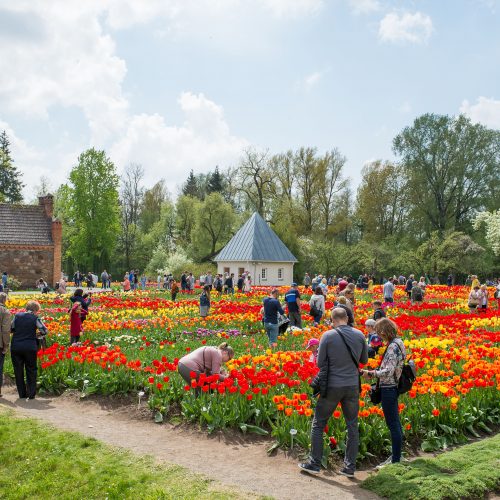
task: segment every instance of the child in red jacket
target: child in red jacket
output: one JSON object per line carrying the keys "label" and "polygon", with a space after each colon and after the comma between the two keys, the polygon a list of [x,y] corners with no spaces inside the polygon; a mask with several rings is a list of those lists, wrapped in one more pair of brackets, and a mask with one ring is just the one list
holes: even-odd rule
{"label": "child in red jacket", "polygon": [[86,311],[82,307],[80,302],[75,302],[72,307],[70,314],[70,345],[73,345],[79,343],[81,334],[83,332],[82,319],[86,315]]}

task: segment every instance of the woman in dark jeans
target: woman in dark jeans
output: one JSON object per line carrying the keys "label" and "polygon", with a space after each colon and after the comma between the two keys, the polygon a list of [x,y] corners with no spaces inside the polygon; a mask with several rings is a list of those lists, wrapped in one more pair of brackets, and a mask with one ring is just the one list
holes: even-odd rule
{"label": "woman in dark jeans", "polygon": [[384,354],[380,367],[376,370],[363,370],[363,374],[366,378],[377,377],[381,391],[381,402],[385,420],[390,432],[392,445],[392,455],[384,462],[376,468],[380,468],[390,463],[396,463],[401,461],[401,457],[403,433],[399,415],[398,400],[398,384],[406,356],[406,352],[403,341],[398,335],[397,325],[391,320],[387,318],[382,318],[375,323],[374,330],[386,344],[387,348]]}

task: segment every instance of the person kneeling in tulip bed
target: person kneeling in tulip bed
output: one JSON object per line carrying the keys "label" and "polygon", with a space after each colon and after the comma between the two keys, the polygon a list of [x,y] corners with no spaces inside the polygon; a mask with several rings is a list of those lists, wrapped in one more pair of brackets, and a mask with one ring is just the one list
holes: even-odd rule
{"label": "person kneeling in tulip bed", "polygon": [[[210,375],[219,375],[219,380],[224,380],[227,376],[221,364],[226,363],[234,357],[234,351],[232,347],[227,344],[227,342],[223,342],[217,347],[207,346],[199,348],[181,358],[178,364],[178,371],[187,384],[192,385],[192,380],[198,380],[201,374]],[[199,393],[199,387],[196,392]]]}

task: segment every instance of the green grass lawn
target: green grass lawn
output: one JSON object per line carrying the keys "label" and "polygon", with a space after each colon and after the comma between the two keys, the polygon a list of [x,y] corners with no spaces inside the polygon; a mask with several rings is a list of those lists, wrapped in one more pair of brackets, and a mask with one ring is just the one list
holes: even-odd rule
{"label": "green grass lawn", "polygon": [[426,500],[484,498],[486,493],[500,490],[500,433],[496,436],[444,453],[435,458],[429,459],[418,459],[410,463],[400,464],[388,466],[364,481],[362,486],[386,498],[399,500],[412,499]]}
{"label": "green grass lawn", "polygon": [[236,499],[248,497],[193,473],[179,466],[156,465],[151,457],[138,457],[129,452],[107,446],[94,439],[75,433],[59,431],[32,419],[18,418],[13,412],[0,408],[0,498],[5,499],[76,499],[122,499],[126,498],[141,499]]}

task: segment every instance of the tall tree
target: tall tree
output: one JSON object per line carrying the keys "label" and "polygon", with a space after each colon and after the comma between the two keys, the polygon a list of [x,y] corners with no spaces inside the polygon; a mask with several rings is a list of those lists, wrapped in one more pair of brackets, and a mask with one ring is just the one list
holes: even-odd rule
{"label": "tall tree", "polygon": [[[488,129],[480,124],[472,124],[469,118],[463,115],[453,117],[430,114],[425,114],[416,119],[411,127],[406,127],[393,141],[394,152],[401,157],[401,164],[408,181],[409,199],[415,208],[415,213],[424,222],[429,221],[428,233],[435,230],[442,234],[448,229],[459,229],[467,227],[474,211],[483,207],[492,185],[497,188],[493,191],[498,192],[500,161],[500,131]],[[497,199],[497,208],[500,203]]]}
{"label": "tall tree", "polygon": [[121,230],[119,234],[120,250],[123,252],[126,268],[130,269],[131,264],[136,265],[131,262],[131,257],[134,252],[138,230],[138,225],[141,206],[143,202],[144,188],[140,185],[144,175],[144,170],[142,166],[137,164],[130,164],[125,170],[122,180],[120,195],[121,220]]}
{"label": "tall tree", "polygon": [[346,157],[341,154],[337,148],[327,153],[323,157],[318,160],[319,175],[318,184],[318,201],[321,218],[323,222],[323,233],[326,238],[329,234],[329,230],[334,218],[336,208],[338,204],[340,193],[348,186],[348,181],[343,178],[343,168],[347,160]]}
{"label": "tall tree", "polygon": [[192,231],[194,226],[198,207],[201,203],[199,199],[191,196],[182,195],[178,197],[176,204],[176,230],[178,242],[182,247],[186,248],[191,242]]}
{"label": "tall tree", "polygon": [[206,260],[214,256],[232,236],[232,227],[235,219],[235,215],[232,207],[224,201],[220,193],[212,193],[205,198],[204,202],[198,206],[196,214],[195,224],[192,230],[193,253],[202,261]]}
{"label": "tall tree", "polygon": [[360,226],[363,237],[370,241],[379,241],[389,236],[400,234],[405,229],[408,209],[407,192],[405,188],[405,181],[401,167],[389,162],[375,161],[364,167],[362,171],[362,179],[357,191],[356,210],[356,216]]}
{"label": "tall tree", "polygon": [[165,185],[165,181],[162,179],[156,183],[153,187],[145,191],[140,213],[140,223],[142,232],[147,233],[155,222],[160,220],[162,204],[169,199],[169,195],[168,190]]}
{"label": "tall tree", "polygon": [[238,171],[239,183],[238,190],[246,196],[248,209],[256,210],[261,216],[265,217],[265,202],[268,197],[269,191],[272,184],[272,175],[267,165],[267,151],[258,151],[254,149],[246,149],[238,167]]}
{"label": "tall tree", "polygon": [[220,172],[218,166],[216,166],[214,171],[208,175],[207,180],[207,185],[206,189],[208,195],[209,194],[216,192],[223,194],[225,187],[225,183],[224,178]]}
{"label": "tall tree", "polygon": [[21,181],[21,174],[14,165],[14,164],[10,151],[10,142],[6,132],[4,129],[0,135],[0,202],[14,203],[18,203],[22,201],[22,188],[24,187]]}
{"label": "tall tree", "polygon": [[316,156],[316,148],[300,148],[296,153],[294,159],[294,170],[297,181],[299,198],[304,210],[304,221],[305,230],[309,233],[312,231],[318,215],[318,197],[319,185],[323,178],[324,173]]}
{"label": "tall tree", "polygon": [[274,181],[270,187],[272,194],[275,198],[285,198],[290,203],[292,202],[296,179],[293,164],[293,151],[290,150],[285,153],[273,155],[268,162],[268,167],[271,172],[273,172]]}
{"label": "tall tree", "polygon": [[71,236],[68,249],[72,257],[83,269],[98,272],[100,267],[109,266],[109,262],[117,240],[116,236],[120,228],[119,217],[120,210],[118,189],[119,179],[114,165],[102,150],[96,150],[92,148],[82,153],[78,159],[78,165],[71,170],[66,195],[69,199],[68,218],[76,230]]}
{"label": "tall tree", "polygon": [[194,173],[191,169],[188,177],[182,189],[182,193],[183,195],[201,199],[198,181]]}
{"label": "tall tree", "polygon": [[329,232],[335,240],[347,244],[352,243],[356,238],[353,228],[354,216],[353,218],[354,205],[352,192],[350,188],[346,187],[339,196],[335,211],[335,214]]}

